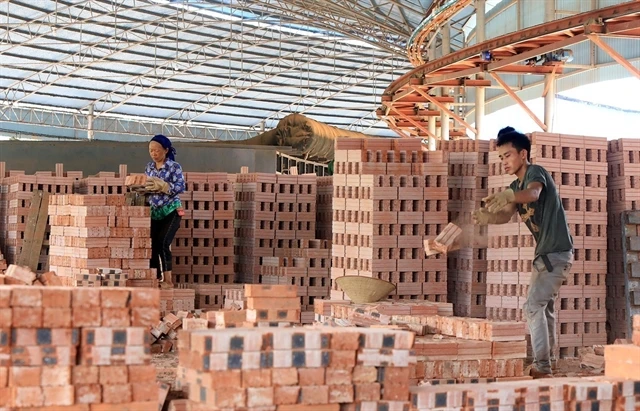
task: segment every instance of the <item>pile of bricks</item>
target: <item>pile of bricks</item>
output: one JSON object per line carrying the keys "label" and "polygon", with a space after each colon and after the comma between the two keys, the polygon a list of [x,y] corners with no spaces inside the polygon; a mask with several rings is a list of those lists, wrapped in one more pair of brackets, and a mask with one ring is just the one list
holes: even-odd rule
{"label": "pile of bricks", "polygon": [[[424,240],[436,237],[446,224],[448,192],[446,159],[442,152],[423,152],[420,141],[416,139],[373,139],[337,139],[335,149],[335,162],[333,207],[332,278],[351,275],[371,277],[389,281],[396,285],[396,291],[389,297],[395,299],[413,299],[445,302],[447,298],[447,259],[441,255],[427,258],[424,251]],[[347,297],[334,281],[330,297],[335,300],[343,300]]]}
{"label": "pile of bricks", "polygon": [[235,175],[235,192],[236,198],[235,217],[235,248],[236,270],[239,281],[245,283],[259,283],[262,257],[274,257],[276,249],[292,248],[296,240],[307,240],[314,239],[316,234],[316,213],[317,177],[313,175],[278,175],[259,173],[241,173]]}
{"label": "pile of bricks", "polygon": [[244,288],[240,288],[236,289],[229,289],[225,290],[224,305],[224,310],[244,310],[246,307],[246,302],[244,296]]}
{"label": "pile of bricks", "polygon": [[316,226],[316,238],[318,239],[332,241],[332,236],[333,210],[332,211],[333,189],[333,176],[326,176],[324,177],[317,177]]}
{"label": "pile of bricks", "polygon": [[177,233],[172,249],[174,261],[173,272],[176,284],[194,289],[196,294],[195,307],[201,309],[216,309],[221,307],[224,294],[222,286],[235,283],[233,237],[234,199],[233,186],[227,173],[199,173],[189,172],[185,174],[187,189],[180,197],[185,211],[180,228]]}
{"label": "pile of bricks", "polygon": [[[606,189],[607,167],[606,156],[607,144],[606,139],[543,133],[532,133],[532,163],[543,166],[552,176],[555,182],[565,210],[570,230],[574,240],[575,258],[569,277],[561,288],[556,302],[559,357],[576,357],[578,347],[606,344],[605,278],[607,267],[607,228]],[[512,223],[489,227],[489,236],[487,286],[487,318],[494,319],[522,320],[522,306],[526,299],[530,277],[535,244],[529,230],[521,221],[519,216],[515,215]],[[495,150],[489,154],[490,165],[489,188],[490,194],[505,188],[515,177],[503,174],[502,166]]]}
{"label": "pile of bricks", "polygon": [[195,310],[195,289],[179,288],[175,288],[173,289],[160,289],[160,313],[162,316],[181,311],[191,311]]}
{"label": "pile of bricks", "polygon": [[487,227],[473,224],[472,213],[482,206],[482,199],[488,195],[488,165],[489,141],[467,140],[441,141],[439,149],[448,153],[449,172],[448,176],[449,198],[448,206],[449,220],[462,228],[464,242],[459,250],[448,254],[448,299],[453,303],[455,315],[482,318],[486,317],[486,282],[487,268],[486,247]]}
{"label": "pile of bricks", "polygon": [[7,263],[5,258],[1,251],[0,252],[0,274],[4,273],[7,268]]}
{"label": "pile of bricks", "polygon": [[96,175],[78,179],[78,180],[73,183],[73,193],[88,195],[93,195],[97,194],[104,195],[124,195],[126,191],[125,181],[127,176],[127,164],[120,164],[118,173],[101,171]]}
{"label": "pile of bricks", "polygon": [[[101,285],[103,278],[98,269],[107,267],[121,270],[119,280],[127,276],[130,286],[140,286],[157,287],[154,270],[149,268],[151,253],[150,224],[149,209],[145,207],[124,205],[126,198],[122,195],[83,195],[72,194],[68,195],[54,195],[49,198],[49,220],[51,225],[50,248],[50,269],[62,277],[68,277],[82,285]],[[95,284],[82,284],[84,280]]]}
{"label": "pile of bricks", "polygon": [[289,284],[297,286],[302,312],[302,323],[313,323],[314,300],[318,298],[329,298],[330,291],[331,245],[327,240],[296,240],[293,244],[295,248],[274,249],[275,257],[262,257],[260,283],[265,284]]}
{"label": "pile of bricks", "polygon": [[633,315],[631,322],[631,335],[633,344],[617,344],[605,346],[605,376],[613,378],[617,378],[632,379],[638,381],[640,380],[640,315]]}
{"label": "pile of bricks", "polygon": [[300,300],[298,296],[298,286],[292,285],[245,284],[244,288],[242,305],[246,307],[240,310],[235,309],[216,311],[208,311],[206,315],[210,328],[220,329],[225,328],[250,327],[284,327],[300,323]]}
{"label": "pile of bricks", "polygon": [[0,408],[17,409],[50,409],[76,405],[85,407],[105,404],[105,409],[156,409],[158,405],[158,392],[155,369],[151,362],[148,327],[158,322],[159,291],[136,288],[82,288],[21,286],[0,286]]}
{"label": "pile of bricks", "polygon": [[361,410],[376,409],[400,410],[409,408],[409,367],[414,360],[410,350],[413,345],[413,334],[405,331],[377,329],[345,328],[255,328],[249,329],[203,330],[189,333],[181,332],[178,341],[182,383],[188,385],[190,403],[203,409],[254,409],[303,410],[307,406],[329,411],[338,411],[347,405]]}
{"label": "pile of bricks", "polygon": [[[628,211],[640,211],[640,141],[636,139],[620,139],[607,142],[609,146],[607,157],[609,171],[607,187],[608,191],[608,225],[607,229],[608,239],[608,269],[606,278],[607,290],[607,319],[610,326],[609,337],[609,343],[619,338],[628,338],[629,326],[629,320],[632,314],[640,314],[640,296],[637,303],[629,300],[632,287],[628,287],[640,274],[630,275],[629,270],[625,273],[623,245],[622,240],[628,235],[623,228],[622,224],[623,212]],[[627,302],[631,306],[635,305],[636,311],[628,313]]]}
{"label": "pile of bricks", "polygon": [[637,382],[626,379],[592,377],[590,378],[559,378],[522,381],[450,385],[426,385],[411,388],[412,405],[415,411],[427,410],[498,409],[573,410],[635,410],[637,396],[640,392]]}
{"label": "pile of bricks", "polygon": [[[8,264],[16,263],[21,252],[25,237],[25,232],[27,228],[27,218],[29,214],[33,195],[35,191],[40,190],[46,193],[55,194],[70,194],[73,190],[74,182],[82,177],[82,172],[64,171],[62,164],[56,164],[55,172],[45,171],[40,171],[33,175],[27,175],[22,171],[5,171],[5,163],[0,161],[0,247],[4,252]],[[45,238],[38,263],[37,272],[41,273],[48,271],[48,249],[49,227],[47,225]]]}

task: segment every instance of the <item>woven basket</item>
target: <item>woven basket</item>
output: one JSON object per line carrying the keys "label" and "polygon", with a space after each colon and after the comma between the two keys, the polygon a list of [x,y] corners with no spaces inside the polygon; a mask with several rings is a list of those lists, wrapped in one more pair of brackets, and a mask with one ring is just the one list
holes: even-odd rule
{"label": "woven basket", "polygon": [[396,287],[395,285],[389,282],[375,278],[360,276],[344,276],[336,278],[335,280],[338,285],[354,303],[371,303],[379,301],[387,297]]}

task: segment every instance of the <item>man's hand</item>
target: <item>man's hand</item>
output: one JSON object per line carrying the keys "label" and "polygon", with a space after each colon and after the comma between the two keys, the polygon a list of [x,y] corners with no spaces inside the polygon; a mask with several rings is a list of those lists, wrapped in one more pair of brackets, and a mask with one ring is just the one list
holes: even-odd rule
{"label": "man's hand", "polygon": [[480,225],[497,224],[497,215],[488,211],[484,208],[480,208],[473,213],[472,217],[476,225]]}
{"label": "man's hand", "polygon": [[148,177],[145,187],[146,191],[153,192],[160,192],[168,194],[170,189],[169,184],[165,181],[159,178],[155,177]]}
{"label": "man's hand", "polygon": [[489,196],[483,199],[484,200],[487,211],[491,213],[495,213],[501,210],[506,206],[511,203],[515,202],[515,194],[512,189],[508,189],[503,191]]}

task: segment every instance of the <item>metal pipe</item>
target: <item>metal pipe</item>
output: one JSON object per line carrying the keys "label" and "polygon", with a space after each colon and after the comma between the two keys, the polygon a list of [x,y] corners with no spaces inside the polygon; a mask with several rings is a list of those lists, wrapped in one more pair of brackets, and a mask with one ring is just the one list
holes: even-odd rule
{"label": "metal pipe", "polygon": [[476,0],[476,44],[484,42],[486,39],[486,11],[485,13],[486,0]]}
{"label": "metal pipe", "polygon": [[555,92],[556,88],[555,75],[550,74],[545,76],[545,89],[547,89],[547,92],[544,97],[544,123],[547,127],[547,132],[552,132],[553,128],[553,124],[555,107]]}
{"label": "metal pipe", "polygon": [[89,105],[89,113],[87,117],[87,137],[90,142],[94,139],[94,131],[93,127],[94,117],[94,104]]}
{"label": "metal pipe", "polygon": [[[479,140],[481,135],[483,132],[483,123],[485,115],[485,96],[486,92],[485,87],[475,87],[475,127],[477,131],[475,135],[475,139]],[[483,80],[485,76],[478,74],[476,77],[477,80]]]}

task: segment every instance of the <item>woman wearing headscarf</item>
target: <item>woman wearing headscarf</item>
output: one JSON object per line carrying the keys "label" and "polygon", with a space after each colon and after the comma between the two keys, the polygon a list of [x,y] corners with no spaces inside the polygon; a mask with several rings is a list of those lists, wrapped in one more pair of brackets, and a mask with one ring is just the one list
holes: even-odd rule
{"label": "woman wearing headscarf", "polygon": [[169,139],[163,135],[155,135],[149,143],[149,153],[152,161],[147,164],[145,171],[147,178],[145,189],[150,192],[149,199],[151,211],[151,227],[152,249],[151,267],[157,269],[157,276],[162,281],[161,286],[165,288],[173,288],[172,275],[172,264],[171,245],[178,229],[184,212],[179,195],[185,191],[185,182],[180,164],[175,161],[176,151]]}

